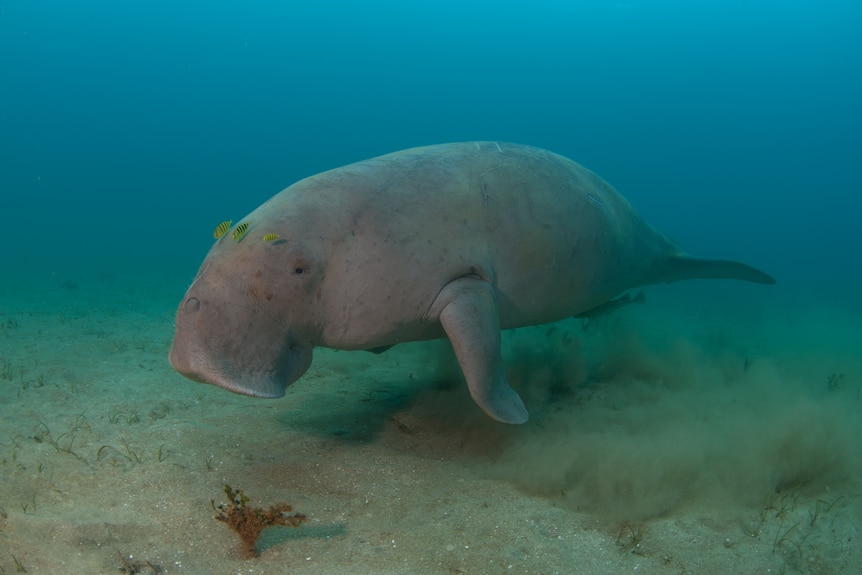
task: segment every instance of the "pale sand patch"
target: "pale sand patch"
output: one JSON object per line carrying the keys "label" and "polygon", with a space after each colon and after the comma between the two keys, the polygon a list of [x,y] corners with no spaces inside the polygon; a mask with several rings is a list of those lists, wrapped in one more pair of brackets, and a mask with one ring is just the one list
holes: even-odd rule
{"label": "pale sand patch", "polygon": [[[435,342],[397,346],[383,355],[318,350],[312,370],[279,401],[255,400],[182,379],[166,363],[174,309],[184,285],[130,285],[110,279],[69,289],[30,286],[5,289],[0,306],[0,470],[5,484],[0,496],[0,568],[14,574],[18,562],[30,573],[115,574],[123,564],[118,555],[159,566],[166,573],[430,573],[450,574],[655,573],[849,573],[862,571],[860,476],[860,317],[827,310],[774,311],[757,316],[713,302],[699,306],[650,301],[585,327],[577,320],[506,335],[507,366],[513,383],[523,394],[533,417],[526,427],[508,427],[490,421],[471,403],[446,345]],[[286,500],[310,520],[301,527],[265,530],[257,559],[241,560],[238,540],[215,516],[210,500],[223,503],[223,484],[242,489],[260,507]]]}

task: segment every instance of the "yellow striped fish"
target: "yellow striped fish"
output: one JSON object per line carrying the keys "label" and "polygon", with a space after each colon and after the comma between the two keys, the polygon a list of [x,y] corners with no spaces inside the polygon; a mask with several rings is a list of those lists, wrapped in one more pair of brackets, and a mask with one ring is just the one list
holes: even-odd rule
{"label": "yellow striped fish", "polygon": [[216,239],[220,238],[226,234],[230,227],[232,222],[231,220],[227,220],[220,223],[215,229],[212,236]]}
{"label": "yellow striped fish", "polygon": [[269,233],[265,235],[264,235],[262,239],[267,242],[270,242],[275,240],[279,238],[279,235],[274,233]]}
{"label": "yellow striped fish", "polygon": [[233,231],[231,237],[236,241],[238,241],[248,232],[249,222],[243,222],[236,227]]}

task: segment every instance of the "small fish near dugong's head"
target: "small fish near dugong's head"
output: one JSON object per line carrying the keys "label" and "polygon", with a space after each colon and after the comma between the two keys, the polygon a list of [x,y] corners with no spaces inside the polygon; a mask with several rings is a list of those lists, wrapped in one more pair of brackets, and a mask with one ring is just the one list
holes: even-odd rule
{"label": "small fish near dugong's head", "polygon": [[696,278],[727,278],[769,284],[775,280],[759,270],[735,261],[694,259],[684,254],[674,243],[644,222],[621,195],[595,174],[567,158],[533,147],[493,142],[468,142],[409,149],[307,177],[277,194],[231,228],[232,222],[222,222],[214,232],[216,241],[179,306],[170,361],[176,370],[194,380],[215,384],[235,392],[261,397],[277,397],[310,366],[314,346],[351,350],[378,350],[401,342],[449,337],[474,401],[492,418],[507,423],[524,423],[528,417],[526,407],[506,379],[500,349],[500,330],[549,322],[609,308],[614,297],[636,286]]}

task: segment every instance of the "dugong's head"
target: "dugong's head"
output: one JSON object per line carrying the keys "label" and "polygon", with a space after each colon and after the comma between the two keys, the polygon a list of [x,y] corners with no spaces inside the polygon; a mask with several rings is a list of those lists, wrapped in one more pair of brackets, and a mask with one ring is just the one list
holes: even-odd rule
{"label": "dugong's head", "polygon": [[[323,273],[320,253],[306,242],[288,237],[276,222],[255,219],[253,214],[217,240],[181,302],[176,316],[175,337],[170,353],[170,362],[176,370],[192,380],[214,384],[235,392],[260,397],[281,397],[287,385],[300,377],[310,366],[315,335],[316,300]],[[247,221],[249,225],[246,231],[240,226]]]}

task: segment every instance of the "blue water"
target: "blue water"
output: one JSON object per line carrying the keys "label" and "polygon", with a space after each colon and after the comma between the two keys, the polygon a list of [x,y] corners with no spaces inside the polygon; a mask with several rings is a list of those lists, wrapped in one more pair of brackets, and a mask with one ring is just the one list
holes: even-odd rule
{"label": "blue water", "polygon": [[737,258],[767,270],[780,280],[775,293],[813,293],[817,299],[843,298],[853,306],[862,283],[862,228],[859,224],[862,184],[862,6],[857,0],[563,1],[309,2],[149,2],[0,0],[0,203],[5,229],[0,265],[18,277],[50,281],[51,273],[84,281],[97,273],[164,275],[188,282],[211,243],[213,226],[223,219],[237,219],[295,180],[328,168],[406,147],[457,140],[494,139],[537,145],[567,155],[599,173],[632,201],[649,221],[696,255]]}

